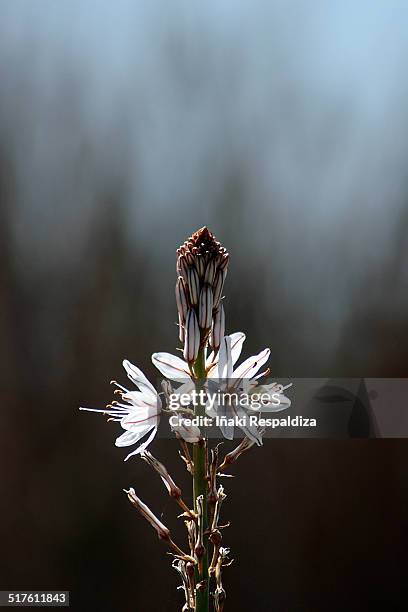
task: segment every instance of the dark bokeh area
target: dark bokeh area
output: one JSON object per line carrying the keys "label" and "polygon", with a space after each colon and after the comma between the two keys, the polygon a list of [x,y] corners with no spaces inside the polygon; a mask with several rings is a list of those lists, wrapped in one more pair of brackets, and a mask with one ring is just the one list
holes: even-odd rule
{"label": "dark bokeh area", "polygon": [[[130,506],[121,490],[132,485],[181,540],[183,533],[175,518],[178,511],[148,467],[135,458],[123,464],[124,452],[113,445],[119,427],[93,415],[78,412],[78,405],[103,406],[112,399],[111,379],[125,380],[121,359],[128,358],[154,380],[151,352],[176,350],[175,248],[196,229],[207,224],[230,251],[231,263],[225,290],[227,332],[246,331],[245,357],[270,345],[272,373],[277,377],[406,377],[408,373],[408,103],[406,3],[318,2],[308,8],[303,2],[208,2],[203,5],[138,2],[2,0],[0,8],[0,352],[2,420],[0,430],[0,589],[70,589],[73,609],[140,612],[182,609],[182,595],[163,546]],[[237,478],[226,480],[225,520],[232,520],[224,539],[236,561],[226,572],[227,610],[290,612],[404,610],[407,593],[408,444],[402,440],[266,440],[264,447],[247,454],[234,468]],[[157,439],[151,447],[185,489],[190,483],[171,440]]]}

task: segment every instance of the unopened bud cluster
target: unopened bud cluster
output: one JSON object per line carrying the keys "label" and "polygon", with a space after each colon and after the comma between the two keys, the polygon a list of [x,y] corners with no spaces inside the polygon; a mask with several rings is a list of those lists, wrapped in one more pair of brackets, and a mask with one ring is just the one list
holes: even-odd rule
{"label": "unopened bud cluster", "polygon": [[177,251],[177,268],[176,299],[178,311],[180,334],[180,341],[184,343],[184,359],[190,363],[196,359],[200,348],[209,340],[211,346],[216,352],[219,348],[225,331],[225,318],[224,309],[221,301],[223,288],[227,272],[229,256],[226,250],[207,228],[203,227],[192,235]]}

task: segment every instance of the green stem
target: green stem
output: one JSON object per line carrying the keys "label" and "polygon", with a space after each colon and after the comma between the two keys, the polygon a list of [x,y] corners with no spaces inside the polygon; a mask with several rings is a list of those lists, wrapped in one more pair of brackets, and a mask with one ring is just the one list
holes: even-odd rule
{"label": "green stem", "polygon": [[[203,519],[204,533],[208,528],[207,508],[207,496],[208,486],[206,468],[206,442],[204,440],[193,444],[193,457],[194,467],[193,484],[194,506],[198,496],[203,495]],[[208,536],[204,535],[204,541],[205,551],[202,559],[201,572],[196,568],[196,583],[201,582],[205,582],[205,588],[196,592],[196,612],[209,612],[209,587],[208,564]],[[201,386],[206,376],[205,363],[205,349],[201,348],[194,365],[194,370],[197,380],[197,387]],[[205,407],[198,404],[195,408],[195,416],[205,416]]]}

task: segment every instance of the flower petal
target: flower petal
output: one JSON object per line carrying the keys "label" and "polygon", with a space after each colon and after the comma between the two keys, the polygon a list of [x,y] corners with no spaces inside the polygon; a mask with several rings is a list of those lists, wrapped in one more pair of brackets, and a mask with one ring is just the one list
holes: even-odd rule
{"label": "flower petal", "polygon": [[[235,332],[229,335],[229,337],[231,340],[231,354],[232,364],[234,365],[238,360],[242,350],[243,344],[247,336],[242,332]],[[217,362],[219,357],[219,352],[215,357],[212,351],[208,357],[207,356],[206,363],[206,367],[212,366],[209,371],[209,375],[211,371],[212,372]]]}
{"label": "flower petal", "polygon": [[231,339],[229,336],[225,336],[221,343],[219,354],[218,365],[217,370],[219,380],[223,380],[231,378],[232,372],[231,347]]}
{"label": "flower petal", "polygon": [[131,431],[126,431],[116,439],[115,444],[118,447],[122,447],[129,446],[134,444],[148,432],[151,428],[151,426],[146,429],[146,428],[140,431],[136,431],[130,430]]}
{"label": "flower petal", "polygon": [[146,407],[144,408],[139,408],[129,411],[129,413],[122,418],[121,423],[122,428],[129,431],[137,432],[149,430],[152,426],[156,425],[159,417],[159,412],[154,408]]}
{"label": "flower petal", "polygon": [[132,456],[137,455],[145,451],[148,446],[154,438],[157,432],[158,427],[156,426],[155,426],[146,441],[144,442],[132,452],[126,456],[125,461],[126,461]]}
{"label": "flower petal", "polygon": [[225,422],[221,422],[220,425],[220,429],[222,434],[225,439],[229,440],[233,440],[234,438],[234,425],[226,424]]}
{"label": "flower petal", "polygon": [[210,404],[208,401],[205,409],[206,415],[207,415],[212,418],[215,418],[218,414],[218,403],[215,401],[214,401]]}
{"label": "flower petal", "polygon": [[231,340],[231,354],[232,364],[235,365],[239,358],[242,350],[243,344],[246,338],[245,334],[242,332],[235,332],[229,336]]}
{"label": "flower petal", "polygon": [[270,354],[270,349],[268,348],[262,351],[257,355],[250,357],[243,362],[233,373],[233,377],[238,379],[243,378],[252,378],[258,371],[266,362],[269,358]]}
{"label": "flower petal", "polygon": [[262,445],[262,436],[260,431],[257,426],[250,424],[248,416],[249,416],[248,412],[238,404],[235,404],[233,408],[234,408],[236,416],[245,424],[239,426],[240,428],[249,439],[257,445],[260,446]]}
{"label": "flower petal", "polygon": [[143,372],[129,361],[125,359],[122,363],[130,380],[142,391],[145,391],[151,394],[155,397],[157,396],[156,390],[143,373]]}
{"label": "flower petal", "polygon": [[124,400],[133,406],[138,407],[144,407],[148,406],[160,409],[161,405],[160,397],[157,395],[153,398],[151,393],[142,392],[138,391],[129,391],[121,396],[123,400]]}
{"label": "flower petal", "polygon": [[190,379],[190,380],[184,383],[178,387],[177,388],[173,388],[173,394],[178,395],[190,393],[196,388],[195,382],[194,381]]}
{"label": "flower petal", "polygon": [[[219,416],[219,427],[224,438],[229,440],[233,440],[234,436],[234,425],[230,424],[229,420],[233,419],[233,412],[232,407],[228,405],[223,405],[222,403],[214,405],[213,412],[214,416]],[[208,414],[211,412],[211,409],[207,410]]]}
{"label": "flower petal", "polygon": [[191,378],[188,364],[180,358],[169,353],[162,352],[152,354],[152,362],[163,375],[170,380],[179,381],[184,378]]}

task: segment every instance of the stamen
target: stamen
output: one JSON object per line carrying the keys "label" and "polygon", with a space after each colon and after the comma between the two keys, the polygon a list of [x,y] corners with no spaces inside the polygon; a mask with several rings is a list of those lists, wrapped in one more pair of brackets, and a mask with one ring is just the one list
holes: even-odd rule
{"label": "stamen", "polygon": [[[126,393],[127,393],[130,391],[124,387],[124,386],[120,384],[116,381],[112,380],[111,382],[110,380],[110,384],[117,386],[120,389]],[[115,394],[115,391],[114,392]]]}

